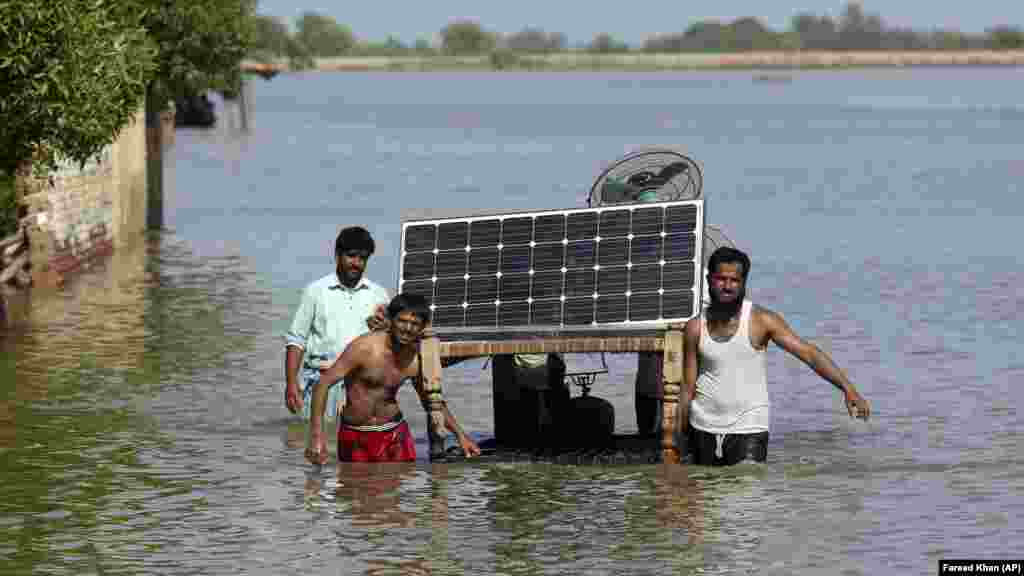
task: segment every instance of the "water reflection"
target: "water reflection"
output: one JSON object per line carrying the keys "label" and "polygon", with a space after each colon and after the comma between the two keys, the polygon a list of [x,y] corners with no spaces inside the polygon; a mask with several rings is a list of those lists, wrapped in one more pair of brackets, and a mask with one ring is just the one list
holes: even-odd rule
{"label": "water reflection", "polygon": [[11,331],[0,338],[4,351],[0,371],[0,448],[4,463],[0,475],[0,541],[8,543],[0,554],[0,574],[31,573],[46,565],[53,572],[77,573],[84,565],[99,573],[139,571],[160,534],[174,523],[165,512],[201,513],[207,478],[166,474],[161,467],[172,441],[150,417],[138,411],[137,401],[210,365],[223,364],[230,349],[246,344],[247,334],[229,328],[239,315],[229,312],[237,301],[250,299],[244,288],[247,280],[230,258],[198,267],[184,245],[158,235],[117,250],[112,257],[94,265],[57,292],[33,292]]}
{"label": "water reflection", "polygon": [[[400,506],[402,482],[411,480],[416,472],[416,463],[359,463],[339,462],[336,467],[336,473],[332,497],[327,500],[332,500],[337,513],[347,515],[353,527],[368,530],[383,530],[411,527],[415,525],[416,514],[402,510]],[[315,505],[325,484],[316,471],[309,473],[305,486],[306,505]]]}
{"label": "water reflection", "polygon": [[339,557],[349,559],[351,572],[364,574],[459,573],[541,574],[546,573],[632,573],[673,574],[698,572],[727,558],[731,565],[757,566],[765,539],[780,540],[786,533],[773,531],[780,508],[765,481],[763,467],[722,472],[685,466],[661,466],[598,468],[529,464],[450,465],[341,463],[329,471],[308,471],[303,490],[306,509],[321,519],[319,532],[330,533],[338,541]]}

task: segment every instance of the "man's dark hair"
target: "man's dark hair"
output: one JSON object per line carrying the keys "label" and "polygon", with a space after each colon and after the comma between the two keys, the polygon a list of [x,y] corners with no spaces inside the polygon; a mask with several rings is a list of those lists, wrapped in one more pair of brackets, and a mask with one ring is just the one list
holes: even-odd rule
{"label": "man's dark hair", "polygon": [[337,237],[335,250],[336,256],[340,256],[346,252],[352,250],[358,250],[365,251],[371,256],[375,250],[375,244],[374,240],[368,231],[364,228],[357,226],[343,228]]}
{"label": "man's dark hair", "polygon": [[717,270],[719,265],[730,263],[739,263],[742,268],[742,275],[744,282],[747,280],[751,264],[749,256],[740,250],[730,247],[724,246],[716,249],[709,258],[708,267],[709,274],[714,274]]}
{"label": "man's dark hair", "polygon": [[402,293],[395,296],[391,301],[388,307],[387,312],[389,318],[394,319],[403,312],[410,312],[425,323],[429,320],[430,312],[429,303],[423,295],[415,294]]}

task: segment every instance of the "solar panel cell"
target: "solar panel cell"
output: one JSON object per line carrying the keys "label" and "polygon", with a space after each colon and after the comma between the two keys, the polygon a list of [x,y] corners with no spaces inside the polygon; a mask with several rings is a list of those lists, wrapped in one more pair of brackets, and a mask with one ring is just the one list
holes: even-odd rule
{"label": "solar panel cell", "polygon": [[536,220],[534,234],[534,241],[538,243],[547,242],[556,242],[560,243],[565,237],[565,216],[561,214],[553,215],[538,216]]}
{"label": "solar panel cell", "polygon": [[435,286],[435,295],[434,302],[439,306],[452,306],[457,305],[461,306],[466,300],[466,281],[461,278],[446,278],[438,280]]}
{"label": "solar panel cell", "polygon": [[438,228],[438,248],[441,250],[464,250],[469,243],[469,227],[467,222],[451,222],[440,224]]}
{"label": "solar panel cell", "polygon": [[556,244],[543,244],[535,246],[533,251],[532,266],[534,270],[560,270],[563,266],[565,249],[562,243]]}
{"label": "solar panel cell", "polygon": [[546,301],[535,301],[532,303],[531,316],[531,324],[536,325],[558,325],[562,319],[562,302],[559,300],[550,300]]}
{"label": "solar panel cell", "polygon": [[629,235],[630,231],[630,210],[623,209],[621,210],[611,210],[605,211],[600,214],[598,235],[603,238],[625,237]]}
{"label": "solar panel cell", "polygon": [[657,292],[661,285],[662,268],[659,264],[652,265],[634,266],[630,272],[630,284],[629,289],[631,293]]}
{"label": "solar panel cell", "polygon": [[596,312],[597,316],[595,320],[599,323],[614,323],[626,321],[628,316],[628,301],[626,295],[618,296],[611,296],[607,297],[603,295],[596,300],[597,309]]}
{"label": "solar panel cell", "polygon": [[656,320],[661,317],[661,296],[656,293],[651,294],[631,294],[629,301],[629,320],[634,322],[649,321]]}
{"label": "solar panel cell", "polygon": [[530,262],[531,247],[527,246],[506,247],[502,250],[501,271],[502,274],[528,273],[531,267]]}
{"label": "solar panel cell", "polygon": [[501,221],[498,219],[491,219],[487,220],[478,220],[471,223],[470,228],[470,244],[474,250],[487,247],[495,247],[500,243],[501,227]]}
{"label": "solar panel cell", "polygon": [[497,315],[498,307],[493,302],[489,304],[472,305],[467,308],[466,321],[467,325],[477,327],[496,327],[497,323]]}
{"label": "solar panel cell", "polygon": [[437,253],[436,262],[435,275],[438,277],[463,277],[467,272],[467,253],[463,250],[458,251],[444,252]]}
{"label": "solar panel cell", "polygon": [[627,263],[629,258],[629,240],[625,238],[615,238],[611,239],[604,239],[599,243],[598,252],[598,263],[601,267],[619,265],[623,265]]}
{"label": "solar panel cell", "polygon": [[520,302],[506,302],[504,300],[498,308],[499,312],[499,324],[502,326],[525,326],[530,324],[530,304],[524,301]]}
{"label": "solar panel cell", "polygon": [[567,230],[566,234],[569,241],[584,240],[590,240],[596,237],[597,233],[597,212],[576,212],[568,215],[567,220]]}
{"label": "solar panel cell", "polygon": [[405,237],[405,251],[410,252],[432,251],[436,246],[436,236],[437,226],[433,225],[418,225],[416,226],[411,226],[406,230]]}
{"label": "solar panel cell", "polygon": [[508,218],[503,221],[501,242],[506,246],[529,244],[532,240],[532,233],[533,219],[529,217],[517,217],[513,218]]}

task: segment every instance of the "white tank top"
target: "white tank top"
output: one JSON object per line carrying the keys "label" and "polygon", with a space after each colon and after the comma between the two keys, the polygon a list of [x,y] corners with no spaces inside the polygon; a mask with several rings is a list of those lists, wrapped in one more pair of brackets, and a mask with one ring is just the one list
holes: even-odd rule
{"label": "white tank top", "polygon": [[742,305],[738,330],[727,342],[717,342],[709,336],[705,313],[701,314],[701,330],[696,395],[690,406],[690,424],[700,430],[714,434],[744,434],[768,431],[770,422],[770,403],[767,388],[766,363],[765,350],[757,350],[751,345],[749,328],[753,306],[752,302],[745,300]]}

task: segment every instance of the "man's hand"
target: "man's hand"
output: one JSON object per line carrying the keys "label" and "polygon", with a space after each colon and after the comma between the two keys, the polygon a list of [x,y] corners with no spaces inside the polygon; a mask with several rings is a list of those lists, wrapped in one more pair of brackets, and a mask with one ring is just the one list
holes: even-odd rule
{"label": "man's hand", "polygon": [[372,331],[384,330],[388,328],[389,322],[386,316],[385,306],[381,304],[374,309],[374,314],[367,319],[367,326]]}
{"label": "man's hand", "polygon": [[291,413],[296,414],[303,410],[303,396],[299,389],[297,384],[286,384],[285,401],[287,407]]}
{"label": "man's hand", "polygon": [[322,432],[318,431],[311,432],[310,447],[305,448],[305,456],[308,461],[313,464],[322,465],[326,463],[328,458],[326,438]]}
{"label": "man's hand", "polygon": [[481,454],[481,451],[478,445],[470,438],[464,434],[458,436],[458,440],[462,448],[464,453],[467,458],[472,458]]}
{"label": "man's hand", "polygon": [[859,394],[856,390],[851,388],[845,393],[845,402],[849,413],[852,418],[859,418],[866,421],[869,417],[870,409],[868,401]]}

